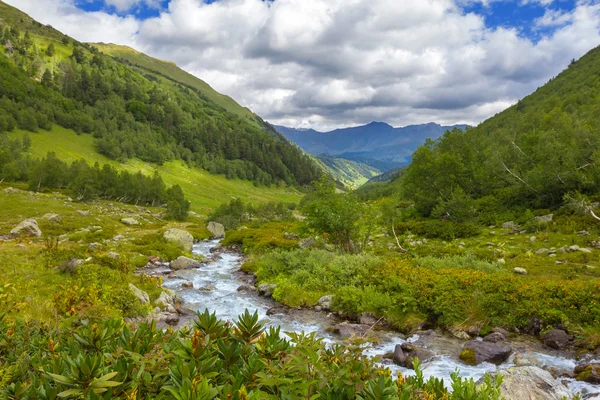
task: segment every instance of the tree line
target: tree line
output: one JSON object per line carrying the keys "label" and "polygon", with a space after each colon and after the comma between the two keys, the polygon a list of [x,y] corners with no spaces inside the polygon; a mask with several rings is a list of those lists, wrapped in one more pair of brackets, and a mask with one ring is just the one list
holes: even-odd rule
{"label": "tree line", "polygon": [[[28,31],[23,34],[13,27],[4,27],[0,32],[0,42],[3,46],[5,55],[0,56],[0,132],[18,128],[34,132],[40,129],[50,129],[54,123],[82,134],[93,134],[97,139],[97,150],[112,159],[123,161],[134,157],[160,165],[170,160],[179,159],[217,174],[224,174],[229,178],[247,179],[263,185],[283,183],[290,185],[308,185],[320,175],[319,170],[309,158],[271,129],[261,128],[227,111],[203,97],[199,91],[174,81],[163,82],[152,73],[140,74],[129,66],[102,54],[91,45],[70,42],[39,48]],[[58,45],[71,51],[70,57],[58,57]]]}

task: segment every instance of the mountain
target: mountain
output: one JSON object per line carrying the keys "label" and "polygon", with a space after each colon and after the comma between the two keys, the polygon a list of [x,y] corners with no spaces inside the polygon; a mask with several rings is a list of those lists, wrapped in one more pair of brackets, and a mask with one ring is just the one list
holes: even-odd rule
{"label": "mountain", "polygon": [[177,68],[174,64],[154,59],[131,49],[114,45],[80,43],[49,26],[43,25],[16,9],[0,1],[0,98],[0,131],[26,130],[35,133],[41,131],[52,132],[58,126],[92,138],[94,150],[110,159],[123,163],[139,160],[159,167],[169,162],[179,162],[233,179],[238,178],[266,186],[274,184],[293,186],[307,185],[319,178],[321,171],[312,160],[267,123],[228,97],[217,93],[204,82]]}
{"label": "mountain", "polygon": [[[340,129],[326,132],[321,132],[311,129],[299,129],[277,126],[275,128],[293,142],[297,144],[308,153],[317,155],[322,154],[337,156],[371,165],[383,171],[396,168],[409,163],[413,151],[428,138],[436,138],[440,136],[446,131],[455,128],[466,129],[466,125],[444,126],[433,123],[395,128],[384,122],[373,122],[366,125]],[[385,165],[375,165],[374,162],[385,162]]]}

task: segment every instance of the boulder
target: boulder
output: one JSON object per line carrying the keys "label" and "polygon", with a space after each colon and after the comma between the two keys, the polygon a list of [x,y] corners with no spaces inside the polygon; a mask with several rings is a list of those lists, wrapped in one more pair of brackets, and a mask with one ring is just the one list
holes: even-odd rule
{"label": "boulder", "polygon": [[322,309],[320,310],[328,311],[331,309],[331,305],[333,301],[334,297],[333,295],[325,295],[327,296],[323,296],[318,300],[317,305]]}
{"label": "boulder", "polygon": [[505,229],[509,229],[515,231],[519,230],[520,226],[513,221],[509,221],[502,224],[502,228]]}
{"label": "boulder", "polygon": [[574,396],[565,386],[558,381],[554,379],[550,373],[536,366],[523,366],[519,367],[513,367],[501,372],[503,378],[500,390],[503,398],[508,399],[547,400],[553,400],[570,399]]}
{"label": "boulder", "polygon": [[129,217],[127,218],[123,218],[119,221],[122,223],[129,226],[139,225],[139,221],[134,218]]}
{"label": "boulder", "polygon": [[561,350],[568,346],[572,338],[564,331],[559,329],[554,329],[549,331],[543,336],[542,340],[545,346],[555,349]]}
{"label": "boulder", "polygon": [[177,296],[173,291],[169,290],[164,290],[155,302],[161,309],[168,309],[172,307],[174,308],[177,300]]}
{"label": "boulder", "polygon": [[512,351],[510,346],[503,344],[473,340],[465,345],[460,355],[460,359],[468,365],[477,365],[483,362],[487,362],[499,365],[508,359]]}
{"label": "boulder", "polygon": [[369,325],[361,324],[354,324],[346,321],[335,325],[332,330],[333,332],[338,334],[344,338],[359,337],[363,337],[373,333]]}
{"label": "boulder", "polygon": [[513,270],[514,273],[516,274],[523,275],[527,275],[528,273],[528,271],[526,269],[518,267],[515,267]]}
{"label": "boulder", "polygon": [[138,288],[134,285],[130,283],[129,287],[132,293],[137,297],[140,302],[140,303],[145,304],[149,303],[150,299],[149,300],[149,295],[145,292]]}
{"label": "boulder", "polygon": [[223,225],[219,223],[212,221],[210,221],[207,226],[207,229],[212,233],[213,237],[213,238],[217,239],[224,238],[225,236],[225,229]]}
{"label": "boulder", "polygon": [[548,214],[546,215],[534,217],[534,221],[537,223],[544,224],[548,224],[546,223],[552,222],[553,218],[553,214]]}
{"label": "boulder", "polygon": [[413,359],[418,359],[419,363],[422,364],[429,361],[434,358],[435,354],[429,350],[417,347],[407,343],[403,343],[395,346],[393,358],[394,361],[397,365],[412,369],[413,367]]}
{"label": "boulder", "polygon": [[166,231],[163,236],[167,241],[174,243],[181,246],[184,249],[191,252],[193,248],[193,244],[194,240],[192,235],[187,231],[175,228],[173,228]]}
{"label": "boulder", "polygon": [[277,284],[262,284],[258,286],[258,291],[259,295],[266,297],[272,297],[273,291],[277,288]]}
{"label": "boulder", "polygon": [[42,236],[42,233],[38,226],[37,220],[30,218],[21,222],[14,228],[10,231],[10,235],[14,237],[21,236],[29,236],[38,237]]}
{"label": "boulder", "polygon": [[46,213],[42,218],[50,222],[61,223],[62,221],[61,217],[59,214],[51,213]]}
{"label": "boulder", "polygon": [[580,365],[575,368],[574,372],[577,380],[597,385],[600,384],[600,364],[590,364],[586,365]]}
{"label": "boulder", "polygon": [[502,333],[498,332],[492,332],[483,338],[484,341],[487,342],[496,343],[500,342],[505,341],[506,337]]}
{"label": "boulder", "polygon": [[179,270],[193,268],[197,268],[201,266],[200,262],[196,260],[183,256],[179,256],[177,259],[170,262],[170,268],[174,270]]}

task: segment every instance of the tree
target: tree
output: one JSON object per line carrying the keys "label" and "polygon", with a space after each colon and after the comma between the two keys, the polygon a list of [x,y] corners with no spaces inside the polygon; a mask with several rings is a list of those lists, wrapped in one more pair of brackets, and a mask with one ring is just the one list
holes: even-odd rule
{"label": "tree", "polygon": [[31,146],[31,139],[29,135],[30,134],[25,133],[22,140],[22,145],[23,151],[28,151]]}
{"label": "tree", "polygon": [[85,55],[83,50],[81,47],[77,46],[73,49],[72,55],[71,57],[79,64],[83,63],[85,59]]}
{"label": "tree", "polygon": [[167,190],[167,212],[166,214],[167,218],[176,220],[183,221],[187,218],[190,207],[190,202],[186,200],[183,191],[179,185],[175,185]]}
{"label": "tree", "polygon": [[52,43],[47,47],[46,52],[46,56],[51,57],[55,55],[55,48],[53,44]]}
{"label": "tree", "polygon": [[53,76],[52,73],[49,68],[47,68],[44,73],[41,80],[41,84],[45,87],[48,88],[52,88],[54,84]]}
{"label": "tree", "polygon": [[325,234],[329,236],[336,249],[348,252],[355,252],[360,250],[361,237],[360,239],[361,228],[358,223],[364,211],[364,205],[353,195],[343,195],[335,193],[335,184],[323,176],[322,181],[315,183],[316,190],[305,203],[302,208],[303,213],[306,217],[306,225],[311,229],[321,234]]}

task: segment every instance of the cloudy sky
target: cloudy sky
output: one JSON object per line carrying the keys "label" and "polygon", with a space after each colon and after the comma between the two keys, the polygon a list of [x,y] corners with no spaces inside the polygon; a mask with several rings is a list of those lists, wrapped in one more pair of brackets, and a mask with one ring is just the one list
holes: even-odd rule
{"label": "cloudy sky", "polygon": [[565,68],[571,59],[580,57],[600,43],[600,0],[3,0],[36,18],[82,41],[125,44],[158,58],[172,61],[238,101],[272,123],[296,127],[312,127],[320,130],[384,120],[395,126],[431,122],[476,124],[502,110],[536,89]]}

